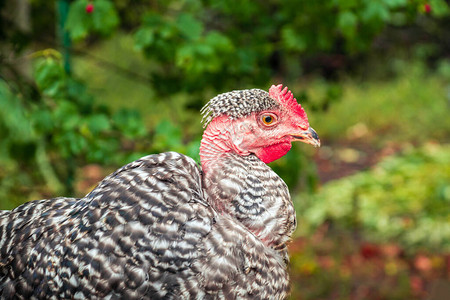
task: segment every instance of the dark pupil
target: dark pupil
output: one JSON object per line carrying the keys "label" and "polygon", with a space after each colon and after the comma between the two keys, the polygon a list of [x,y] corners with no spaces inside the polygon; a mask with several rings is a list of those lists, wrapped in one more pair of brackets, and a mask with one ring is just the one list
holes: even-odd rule
{"label": "dark pupil", "polygon": [[265,116],[264,119],[265,123],[271,123],[272,121],[272,117],[270,116]]}

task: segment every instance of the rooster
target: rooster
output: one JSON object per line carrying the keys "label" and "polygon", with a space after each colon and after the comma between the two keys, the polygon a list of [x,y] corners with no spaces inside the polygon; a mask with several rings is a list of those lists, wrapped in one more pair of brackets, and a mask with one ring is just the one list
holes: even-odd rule
{"label": "rooster", "polygon": [[270,87],[269,92],[258,89],[234,91],[215,96],[202,110],[203,121],[206,126],[200,148],[201,168],[192,158],[173,152],[150,155],[128,164],[108,176],[84,198],[59,198],[27,202],[11,211],[0,211],[0,299],[285,299],[289,291],[287,243],[296,226],[295,212],[286,184],[266,164],[280,158],[290,150],[292,141],[301,141],[319,147],[320,142],[316,133],[309,125],[307,115],[288,89],[279,85]]}

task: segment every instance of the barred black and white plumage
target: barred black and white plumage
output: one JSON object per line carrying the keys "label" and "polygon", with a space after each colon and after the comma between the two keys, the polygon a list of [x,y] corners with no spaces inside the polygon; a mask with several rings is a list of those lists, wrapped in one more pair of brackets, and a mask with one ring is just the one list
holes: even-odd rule
{"label": "barred black and white plumage", "polygon": [[[269,150],[274,152],[274,158],[287,149],[285,139],[278,144],[269,136],[272,142],[261,150],[254,145],[246,146],[258,133],[258,125],[264,134],[269,129],[260,124],[260,113],[278,114],[279,121],[295,119],[274,96],[260,90],[249,90],[242,93],[252,100],[251,111],[229,117],[225,111],[211,106],[225,105],[222,101],[209,103],[213,118],[205,131],[201,149],[202,166],[198,166],[194,160],[179,153],[171,152],[146,156],[121,168],[107,177],[91,192],[81,199],[61,198],[28,202],[11,211],[0,211],[0,295],[3,299],[285,299],[289,290],[286,243],[295,228],[295,214],[286,184],[265,163]],[[311,128],[298,127],[288,135],[317,144],[317,137]],[[239,104],[239,92],[231,92],[235,100],[226,102],[230,105]],[[278,86],[280,95],[285,95]]]}

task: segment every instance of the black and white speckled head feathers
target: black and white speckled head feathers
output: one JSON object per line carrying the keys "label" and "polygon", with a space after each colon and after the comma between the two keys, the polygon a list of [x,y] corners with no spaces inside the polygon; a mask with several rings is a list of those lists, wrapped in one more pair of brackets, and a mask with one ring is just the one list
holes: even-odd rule
{"label": "black and white speckled head feathers", "polygon": [[202,123],[203,121],[205,127],[213,118],[222,115],[227,115],[230,119],[235,119],[249,115],[253,112],[271,109],[278,107],[279,105],[274,99],[270,97],[269,93],[260,89],[250,89],[246,90],[238,90],[220,94],[213,98],[202,108],[201,112],[203,116]]}
{"label": "black and white speckled head feathers", "polygon": [[277,85],[272,85],[268,92],[258,89],[238,90],[220,94],[213,98],[202,108],[201,112],[203,116],[202,121],[205,127],[212,119],[221,115],[226,115],[231,119],[236,119],[247,116],[254,112],[258,112],[280,108],[291,111],[298,115],[302,119],[301,126],[307,128],[309,125],[307,115],[301,106],[293,96],[292,92],[286,87],[283,88],[282,84]]}

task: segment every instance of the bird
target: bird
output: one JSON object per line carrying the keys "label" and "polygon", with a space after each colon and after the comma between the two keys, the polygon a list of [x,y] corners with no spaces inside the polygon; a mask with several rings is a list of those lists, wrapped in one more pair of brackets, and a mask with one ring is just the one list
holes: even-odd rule
{"label": "bird", "polygon": [[126,165],[106,177],[90,192],[82,198],[61,197],[52,199],[30,201],[10,211],[0,211],[0,299],[285,299],[289,294],[288,256],[287,245],[296,226],[296,216],[287,185],[267,164],[287,154],[293,142],[300,141],[318,147],[320,143],[317,133],[310,127],[306,113],[288,88],[280,84],[271,86],[268,92],[260,89],[237,90],[220,94],[209,101],[201,110],[204,131],[200,145],[200,164],[191,158],[177,152],[169,152],[148,155]]}

